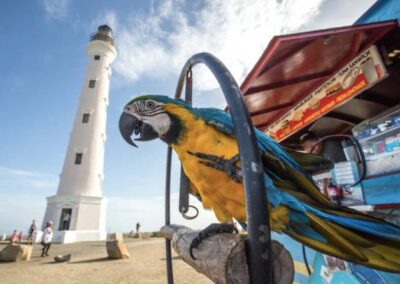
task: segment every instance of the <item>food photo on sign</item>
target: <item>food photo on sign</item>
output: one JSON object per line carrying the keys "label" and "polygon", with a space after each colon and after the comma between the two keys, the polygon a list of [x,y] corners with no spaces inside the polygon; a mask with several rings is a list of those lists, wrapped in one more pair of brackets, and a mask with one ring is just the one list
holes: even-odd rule
{"label": "food photo on sign", "polygon": [[318,118],[341,105],[364,90],[370,87],[386,77],[387,72],[380,58],[376,47],[372,46],[340,70],[333,76],[309,95],[303,99],[295,106],[274,123],[265,130],[265,132],[279,142],[293,133],[314,121]]}

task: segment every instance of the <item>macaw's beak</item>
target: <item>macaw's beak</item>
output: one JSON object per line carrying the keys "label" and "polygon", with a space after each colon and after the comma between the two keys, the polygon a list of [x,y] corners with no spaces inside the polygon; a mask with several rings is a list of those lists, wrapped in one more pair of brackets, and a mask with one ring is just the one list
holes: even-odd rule
{"label": "macaw's beak", "polygon": [[137,147],[137,146],[133,141],[131,137],[131,136],[135,130],[136,134],[140,128],[141,121],[134,116],[123,112],[120,117],[119,124],[119,126],[120,132],[125,141],[135,147]]}
{"label": "macaw's beak", "polygon": [[119,128],[122,136],[126,142],[135,147],[138,146],[133,142],[132,138],[132,134],[139,135],[141,136],[133,140],[138,141],[145,141],[152,140],[158,138],[158,134],[150,124],[144,123],[140,120],[134,116],[128,113],[124,112],[121,115],[119,122]]}

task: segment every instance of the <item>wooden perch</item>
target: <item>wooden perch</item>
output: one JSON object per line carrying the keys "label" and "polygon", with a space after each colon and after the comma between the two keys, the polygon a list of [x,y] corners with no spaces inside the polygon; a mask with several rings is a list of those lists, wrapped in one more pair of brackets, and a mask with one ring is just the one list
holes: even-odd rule
{"label": "wooden perch", "polygon": [[[161,227],[161,233],[164,238],[172,241],[172,245],[177,254],[187,263],[197,271],[203,274],[216,283],[249,283],[249,277],[244,242],[245,236],[237,234],[217,234],[207,238],[202,241],[198,248],[193,250],[196,260],[192,259],[189,252],[189,248],[192,241],[199,232],[186,227],[178,225],[170,225]],[[288,284],[293,282],[294,276],[294,266],[292,258],[289,252],[277,241],[272,241],[273,272],[274,276],[274,284]]]}

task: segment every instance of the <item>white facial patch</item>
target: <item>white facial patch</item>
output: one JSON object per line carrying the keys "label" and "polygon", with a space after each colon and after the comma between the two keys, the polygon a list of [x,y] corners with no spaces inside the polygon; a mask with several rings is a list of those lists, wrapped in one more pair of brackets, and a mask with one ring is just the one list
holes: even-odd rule
{"label": "white facial patch", "polygon": [[161,113],[156,115],[148,117],[143,116],[141,118],[144,123],[146,123],[150,124],[159,135],[160,136],[162,136],[167,133],[171,125],[171,121],[169,117],[166,113]]}
{"label": "white facial patch", "polygon": [[167,133],[171,125],[171,121],[169,116],[164,112],[163,107],[164,109],[164,104],[160,102],[154,100],[148,99],[146,100],[139,100],[135,102],[126,109],[125,112],[129,113],[144,123],[151,125],[152,127],[157,133],[161,137]]}

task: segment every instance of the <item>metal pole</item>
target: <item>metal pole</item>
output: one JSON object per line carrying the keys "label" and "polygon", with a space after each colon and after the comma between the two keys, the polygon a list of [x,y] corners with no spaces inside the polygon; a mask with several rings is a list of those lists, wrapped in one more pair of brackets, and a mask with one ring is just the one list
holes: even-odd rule
{"label": "metal pole", "polygon": [[223,92],[229,108],[231,110],[233,122],[235,127],[235,132],[239,147],[243,177],[243,182],[245,191],[248,235],[246,244],[248,264],[251,283],[272,283],[272,273],[271,242],[269,224],[269,216],[267,206],[268,202],[264,180],[264,174],[253,126],[247,109],[239,88],[237,84],[228,70],[217,58],[208,53],[200,53],[191,57],[186,63],[181,72],[176,91],[176,98],[180,97],[183,87],[184,79],[193,66],[199,63],[205,64],[210,70],[216,78]]}
{"label": "metal pole", "polygon": [[[179,212],[181,212],[184,218],[188,217],[184,214],[188,212],[189,208],[189,180],[188,178],[181,167],[180,185],[179,204]],[[185,82],[185,100],[187,103],[192,104],[192,72],[190,68],[186,73]],[[177,94],[179,96],[175,98],[179,98],[180,94]]]}
{"label": "metal pole", "polygon": [[[168,146],[167,155],[166,180],[165,201],[165,225],[169,225],[170,223],[170,194],[171,172],[171,166],[172,152],[172,148]],[[166,253],[166,260],[167,278],[167,282],[168,284],[172,284],[174,283],[173,278],[172,261],[171,252],[171,241],[166,239],[165,245]]]}
{"label": "metal pole", "polygon": [[[168,146],[167,155],[166,167],[165,204],[165,225],[170,225],[170,195],[171,173],[172,148]],[[180,192],[181,190],[179,205],[179,211],[185,213],[189,210],[188,200],[189,188],[188,180],[183,171],[181,169],[181,177]],[[167,284],[174,284],[173,277],[172,257],[171,252],[171,244],[170,240],[166,240],[165,247],[166,253]],[[186,73],[186,99],[190,104],[192,100],[192,75],[191,70],[189,67]],[[183,79],[182,82],[180,80],[178,84],[183,84]]]}

